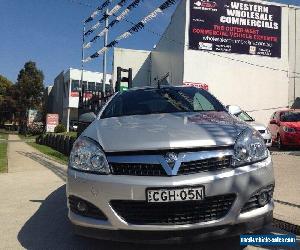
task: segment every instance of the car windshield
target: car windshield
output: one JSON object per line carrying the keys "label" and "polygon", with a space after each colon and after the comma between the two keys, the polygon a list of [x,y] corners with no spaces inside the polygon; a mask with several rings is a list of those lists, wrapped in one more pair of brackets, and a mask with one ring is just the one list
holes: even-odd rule
{"label": "car windshield", "polygon": [[283,112],[281,115],[281,121],[284,122],[300,122],[300,112]]}
{"label": "car windshield", "polygon": [[152,114],[165,113],[188,112],[219,111],[225,111],[224,106],[214,97],[206,91],[192,87],[166,87],[159,89],[142,89],[126,91],[121,93],[118,93],[108,105],[102,114],[101,118],[117,117],[122,116],[139,115]]}
{"label": "car windshield", "polygon": [[239,117],[238,118],[246,122],[250,122],[255,120],[254,119],[244,111],[243,111],[235,116]]}

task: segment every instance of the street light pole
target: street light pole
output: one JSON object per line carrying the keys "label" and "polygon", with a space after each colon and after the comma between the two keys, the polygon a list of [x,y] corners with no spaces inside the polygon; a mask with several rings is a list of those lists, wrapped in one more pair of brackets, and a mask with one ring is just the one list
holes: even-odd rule
{"label": "street light pole", "polygon": [[82,92],[83,82],[83,78],[84,64],[84,60],[83,62],[85,55],[84,51],[85,37],[86,25],[84,21],[83,29],[82,44],[82,51],[81,58],[82,56],[81,65],[81,75],[80,88]]}
{"label": "street light pole", "polygon": [[[106,90],[106,81],[107,65],[107,51],[105,51],[103,55],[103,86],[102,90],[104,94]],[[108,43],[108,32],[109,31],[105,32],[104,41],[104,47],[106,47]],[[109,12],[107,7],[106,12],[106,16],[107,18],[105,20],[105,27],[107,27],[109,23],[109,18],[108,14]]]}
{"label": "street light pole", "polygon": [[[83,22],[82,40],[82,44],[81,63],[81,78],[79,86],[79,91],[78,89],[79,95],[78,112],[78,119],[81,114],[82,113],[80,113],[83,108],[84,94],[83,80],[84,68],[84,60],[83,62],[85,55],[84,47],[85,41],[86,24],[87,23]],[[70,89],[71,87],[71,82],[70,84]]]}

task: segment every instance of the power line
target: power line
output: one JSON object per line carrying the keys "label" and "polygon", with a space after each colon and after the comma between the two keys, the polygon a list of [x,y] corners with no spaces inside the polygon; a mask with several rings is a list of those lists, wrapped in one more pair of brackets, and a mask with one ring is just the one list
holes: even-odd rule
{"label": "power line", "polygon": [[82,1],[74,0],[65,0],[71,3],[74,3],[79,5],[88,7],[93,8],[95,7],[90,4],[81,2]]}
{"label": "power line", "polygon": [[99,57],[102,53],[104,53],[109,49],[116,46],[119,42],[119,41],[127,38],[135,33],[136,33],[143,29],[147,23],[151,21],[164,11],[169,8],[176,3],[176,0],[166,0],[166,1],[162,3],[159,7],[155,8],[152,12],[148,14],[144,17],[137,23],[134,24],[131,28],[121,35],[120,35],[114,40],[106,46],[105,46],[100,50],[91,55],[84,60],[84,62],[88,62],[95,58]]}
{"label": "power line", "polygon": [[101,5],[97,7],[95,11],[84,21],[84,23],[88,23],[94,20],[96,16],[104,10],[108,8],[107,7],[115,0],[105,0]]}
{"label": "power line", "polygon": [[[259,109],[253,110],[245,110],[245,111],[250,113],[252,112],[267,111],[274,110],[287,109],[289,108],[288,104],[287,106],[276,107],[270,108]],[[289,103],[293,102],[295,101],[292,101]]]}
{"label": "power line", "polygon": [[129,0],[122,0],[117,3],[108,13],[104,13],[100,19],[87,31],[86,31],[84,35],[87,36],[90,34],[92,34],[99,26],[100,28],[101,23],[105,21],[111,16],[118,12],[126,3]]}
{"label": "power line", "polygon": [[112,15],[116,17],[116,18],[107,25],[105,27],[102,31],[92,38],[89,42],[84,45],[84,48],[90,48],[94,42],[106,33],[113,27],[124,19],[131,11],[139,6],[139,4],[144,0],[135,0],[131,2],[131,4],[126,7],[125,10],[121,11],[123,12],[117,16],[116,16],[114,12],[112,12]]}

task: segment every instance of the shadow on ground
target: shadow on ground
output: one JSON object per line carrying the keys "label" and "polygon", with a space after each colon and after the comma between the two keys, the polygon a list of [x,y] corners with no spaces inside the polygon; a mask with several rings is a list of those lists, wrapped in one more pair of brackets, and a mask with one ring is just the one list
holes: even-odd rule
{"label": "shadow on ground", "polygon": [[139,250],[141,249],[146,250],[155,248],[156,250],[165,249],[170,249],[174,250],[181,249],[206,249],[210,250],[215,249],[228,249],[233,250],[238,249],[242,249],[239,245],[239,238],[232,238],[210,242],[204,242],[187,245],[188,244],[180,245],[149,245],[113,242],[85,238],[76,236],[72,233],[72,229],[67,217],[67,212],[65,190],[65,184],[48,196],[45,201],[33,200],[30,202],[41,202],[41,205],[37,212],[25,223],[18,234],[18,240],[23,247],[27,249],[98,249]]}

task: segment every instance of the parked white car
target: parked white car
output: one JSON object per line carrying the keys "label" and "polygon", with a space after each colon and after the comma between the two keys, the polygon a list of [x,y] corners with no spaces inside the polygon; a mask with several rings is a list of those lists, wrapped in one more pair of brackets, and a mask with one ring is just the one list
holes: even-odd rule
{"label": "parked white car", "polygon": [[267,147],[271,147],[272,146],[272,142],[271,133],[269,129],[264,125],[260,123],[257,123],[254,118],[251,117],[247,112],[243,111],[240,107],[236,106],[227,106],[228,111],[233,115],[234,115],[243,121],[248,123],[249,124],[255,129],[260,132],[266,143]]}
{"label": "parked white car", "polygon": [[77,132],[78,128],[78,122],[76,121],[71,121],[70,126],[70,131],[72,131]]}

